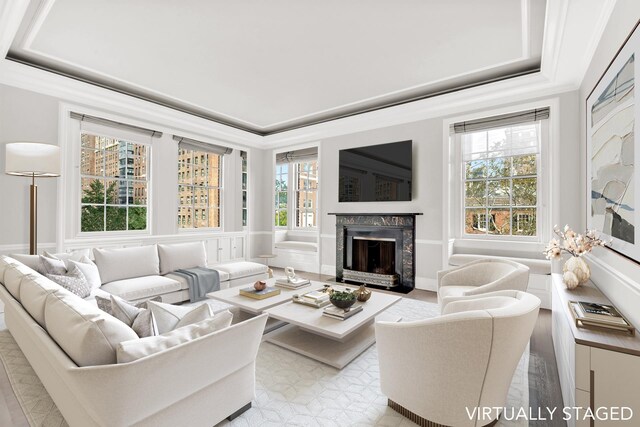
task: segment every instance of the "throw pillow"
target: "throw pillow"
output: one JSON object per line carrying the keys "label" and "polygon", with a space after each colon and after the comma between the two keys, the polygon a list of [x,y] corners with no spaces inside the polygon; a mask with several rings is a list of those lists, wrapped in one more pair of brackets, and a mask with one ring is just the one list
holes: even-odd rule
{"label": "throw pillow", "polygon": [[83,273],[86,278],[92,289],[98,289],[101,285],[101,280],[98,268],[88,257],[84,256],[78,261],[69,258],[68,263],[69,267],[75,266]]}
{"label": "throw pillow", "polygon": [[[98,308],[110,315],[115,315],[113,314],[111,298],[107,298],[97,295],[96,294],[95,298]],[[148,309],[147,302],[149,301],[162,302],[162,299],[159,295],[150,299],[140,302],[133,303],[129,301],[122,299],[124,301],[135,306],[137,308],[144,309]]]}
{"label": "throw pillow", "polygon": [[121,298],[111,295],[111,301],[113,316],[130,326],[139,337],[146,337],[158,335],[158,332],[155,320],[152,312],[148,309],[139,308]]}
{"label": "throw pillow", "polygon": [[91,288],[81,271],[76,267],[72,267],[72,269],[62,275],[56,274],[46,274],[46,277],[81,298],[87,298],[91,293]]}
{"label": "throw pillow", "polygon": [[41,268],[45,275],[51,274],[52,275],[64,275],[68,272],[64,261],[58,259],[40,255]]}
{"label": "throw pillow", "polygon": [[162,334],[169,332],[175,329],[211,318],[212,314],[209,305],[205,303],[196,307],[186,307],[169,304],[150,301],[148,305],[154,315],[158,328],[159,333]]}
{"label": "throw pillow", "polygon": [[116,349],[117,363],[128,363],[150,355],[154,354],[226,328],[230,326],[232,321],[233,315],[227,310],[205,320],[167,333],[162,335],[133,340],[125,341],[119,343]]}

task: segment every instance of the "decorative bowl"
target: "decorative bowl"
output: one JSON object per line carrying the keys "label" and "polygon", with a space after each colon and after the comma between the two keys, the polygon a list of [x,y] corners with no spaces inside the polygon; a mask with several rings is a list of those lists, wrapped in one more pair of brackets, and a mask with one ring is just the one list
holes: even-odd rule
{"label": "decorative bowl", "polygon": [[333,305],[346,311],[348,311],[352,305],[356,302],[356,295],[351,292],[347,291],[333,291],[330,297],[330,301]]}
{"label": "decorative bowl", "polygon": [[265,289],[267,285],[266,282],[267,281],[257,281],[254,283],[254,287],[257,291],[261,291]]}

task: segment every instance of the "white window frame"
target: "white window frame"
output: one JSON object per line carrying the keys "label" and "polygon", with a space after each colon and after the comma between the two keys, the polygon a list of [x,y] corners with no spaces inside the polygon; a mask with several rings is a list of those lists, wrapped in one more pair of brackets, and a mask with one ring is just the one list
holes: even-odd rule
{"label": "white window frame", "polygon": [[[71,169],[66,169],[74,171],[70,175],[69,184],[71,188],[70,193],[74,202],[72,217],[73,221],[74,235],[78,238],[91,238],[151,235],[153,226],[151,211],[153,204],[153,193],[152,188],[153,176],[152,159],[153,154],[151,139],[140,134],[126,130],[93,123],[83,122],[70,118],[68,129],[70,133],[70,144],[67,148],[71,150]],[[82,183],[81,156],[82,145],[81,138],[81,133],[89,133],[109,138],[118,139],[146,146],[147,178],[147,217],[146,222],[147,226],[145,230],[82,231],[81,220],[82,198],[81,181]]]}
{"label": "white window frame", "polygon": [[[274,203],[273,208],[274,215],[273,220],[273,224],[276,229],[281,230],[291,229],[291,224],[292,200],[291,196],[292,192],[292,167],[293,163],[284,163],[280,165],[276,164],[274,170],[274,178],[272,182],[274,187],[274,195],[271,201]],[[287,204],[286,208],[287,216],[287,225],[283,226],[279,225],[276,225],[276,219],[279,215],[279,211],[284,210],[276,207],[276,197],[278,196],[278,192],[275,186],[276,180],[283,175],[278,173],[277,168],[280,166],[287,166],[287,173]]]}
{"label": "white window frame", "polygon": [[[298,177],[300,165],[306,163],[313,163],[311,161],[290,163],[290,168],[293,167],[294,171],[292,178],[294,186],[294,192],[295,194],[291,201],[291,208],[290,212],[292,212],[295,219],[294,223],[289,228],[293,230],[317,230],[318,226],[317,225],[319,220],[318,215],[318,202],[314,208],[306,208],[306,206],[301,208],[297,206],[299,197],[297,196],[301,192],[313,192],[317,202],[319,195],[318,191],[319,189],[319,179],[318,175],[319,163],[317,158],[314,162],[316,163],[316,189],[309,189],[305,190],[299,188],[299,181]],[[316,226],[298,226],[295,224],[297,221],[298,210],[299,210],[305,213],[314,212],[315,218]]]}
{"label": "white window frame", "polygon": [[[536,212],[537,222],[536,236],[477,234],[465,234],[465,208],[464,201],[465,191],[464,187],[465,177],[461,134],[450,135],[452,158],[453,162],[451,169],[453,179],[451,194],[455,205],[453,205],[451,229],[454,233],[454,238],[472,241],[503,241],[541,243],[546,240],[550,231],[551,212],[549,208],[550,202],[550,173],[542,173],[549,170],[550,160],[550,140],[551,136],[550,119],[540,120],[540,143],[537,167],[537,207]],[[495,114],[487,113],[486,118]],[[518,108],[510,111],[519,111],[522,109]]]}
{"label": "white window frame", "polygon": [[[175,226],[177,229],[178,233],[184,233],[213,232],[220,232],[224,230],[224,193],[225,171],[225,155],[219,155],[220,159],[219,173],[220,179],[220,183],[219,187],[212,187],[208,186],[205,188],[218,188],[220,192],[219,199],[219,205],[218,207],[219,211],[220,223],[218,227],[189,227],[181,228],[180,219],[178,215],[180,204],[178,199],[176,199],[175,220]],[[179,178],[177,180],[178,197],[180,197],[179,189],[181,185]],[[180,162],[178,153],[177,162],[178,169]],[[194,211],[193,218],[195,218],[195,209]],[[178,176],[176,173],[176,179]]]}

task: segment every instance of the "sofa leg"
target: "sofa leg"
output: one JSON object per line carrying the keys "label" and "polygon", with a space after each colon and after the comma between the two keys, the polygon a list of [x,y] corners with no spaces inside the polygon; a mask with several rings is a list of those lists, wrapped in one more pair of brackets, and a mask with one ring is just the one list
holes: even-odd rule
{"label": "sofa leg", "polygon": [[239,416],[243,413],[251,408],[252,404],[250,401],[249,403],[245,405],[226,418],[229,421],[231,421]]}

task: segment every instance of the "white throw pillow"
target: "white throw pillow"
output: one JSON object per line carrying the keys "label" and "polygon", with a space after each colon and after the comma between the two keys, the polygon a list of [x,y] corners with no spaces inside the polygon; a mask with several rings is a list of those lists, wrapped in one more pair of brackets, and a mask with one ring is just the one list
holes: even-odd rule
{"label": "white throw pillow", "polygon": [[83,250],[53,254],[45,250],[42,254],[46,257],[61,260],[65,263],[68,270],[70,266],[69,262],[70,260],[79,261],[82,257],[86,256],[90,253],[90,249],[86,249],[88,250]]}
{"label": "white throw pillow", "polygon": [[163,275],[180,269],[184,269],[196,267],[207,267],[206,251],[204,246],[204,242],[193,242],[191,243],[169,244],[157,244],[160,263],[160,274]]}
{"label": "white throw pillow", "polygon": [[74,295],[57,292],[49,294],[46,298],[44,317],[47,331],[64,352],[79,366],[90,366],[110,364],[116,363],[116,347],[120,342],[138,339],[137,335],[130,327],[113,317],[105,313],[96,306]]}
{"label": "white throw pillow", "polygon": [[119,280],[155,275],[159,275],[159,261],[157,249],[155,245],[150,245],[146,246],[134,247],[115,249],[94,249],[95,263],[98,267],[100,276],[103,284]]}
{"label": "white throw pillow", "polygon": [[204,320],[211,317],[212,315],[209,305],[205,303],[196,307],[186,307],[152,301],[148,301],[147,306],[152,311],[155,318],[159,333],[163,334],[178,328]]}
{"label": "white throw pillow", "polygon": [[217,314],[213,317],[191,325],[180,328],[162,335],[149,337],[130,341],[121,342],[117,347],[117,363],[128,363],[179,345],[209,334],[226,328],[230,326],[232,321],[233,315],[228,310]]}
{"label": "white throw pillow", "polygon": [[100,288],[102,282],[101,281],[99,270],[97,266],[88,257],[84,256],[77,261],[70,259],[68,262],[68,267],[75,266],[83,273],[92,289]]}

